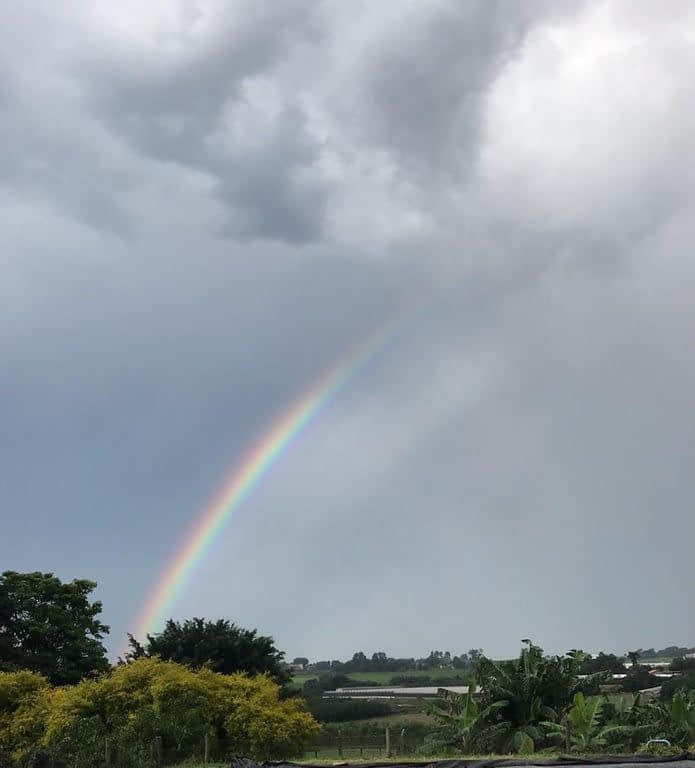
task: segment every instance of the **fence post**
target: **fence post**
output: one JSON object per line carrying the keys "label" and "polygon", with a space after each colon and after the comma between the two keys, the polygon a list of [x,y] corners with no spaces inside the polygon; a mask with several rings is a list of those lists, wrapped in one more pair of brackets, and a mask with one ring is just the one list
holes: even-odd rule
{"label": "fence post", "polygon": [[389,726],[386,726],[385,731],[385,749],[387,758],[391,757],[390,738],[390,730]]}
{"label": "fence post", "polygon": [[401,756],[405,754],[405,736],[406,730],[407,729],[403,728],[400,733],[399,742],[400,752]]}
{"label": "fence post", "polygon": [[209,734],[206,732],[204,736],[204,764],[207,764],[209,760]]}
{"label": "fence post", "polygon": [[156,763],[158,768],[162,768],[163,762],[162,737],[157,735],[155,742],[156,758]]}
{"label": "fence post", "polygon": [[106,768],[109,768],[111,764],[111,754],[110,743],[108,738],[106,738],[104,744],[104,760]]}
{"label": "fence post", "polygon": [[566,751],[569,753],[571,749],[571,738],[570,723],[568,718],[566,716],[565,721],[565,741]]}
{"label": "fence post", "polygon": [[343,757],[342,744],[342,730],[338,728],[338,753],[339,757]]}

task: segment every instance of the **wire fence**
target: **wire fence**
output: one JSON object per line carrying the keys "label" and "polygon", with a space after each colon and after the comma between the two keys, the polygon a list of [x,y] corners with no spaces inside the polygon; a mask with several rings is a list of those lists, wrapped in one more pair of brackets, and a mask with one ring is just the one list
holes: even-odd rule
{"label": "wire fence", "polygon": [[[90,768],[122,768],[133,766],[140,768],[167,768],[184,764],[191,766],[202,765],[228,764],[233,757],[244,756],[234,741],[204,736],[199,741],[182,748],[175,747],[158,738],[146,743],[134,743],[120,744],[115,740],[107,739],[100,743],[93,743],[87,754],[83,753],[73,756],[62,753],[54,754],[38,750],[20,766],[0,757],[0,768],[74,768],[78,765]],[[323,760],[366,759],[416,755],[424,739],[418,734],[409,735],[406,730],[385,729],[380,735],[344,735],[333,732],[323,732],[306,744],[302,754],[292,756],[298,758]]]}

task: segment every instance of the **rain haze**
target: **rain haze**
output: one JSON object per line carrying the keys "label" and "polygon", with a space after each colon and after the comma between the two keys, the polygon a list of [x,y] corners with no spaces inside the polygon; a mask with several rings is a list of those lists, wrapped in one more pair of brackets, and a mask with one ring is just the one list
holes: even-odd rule
{"label": "rain haze", "polygon": [[405,318],[386,343],[291,443],[224,526],[171,604],[172,617],[225,617],[274,637],[279,648],[314,659],[345,658],[359,649],[413,657],[435,648],[512,655],[526,636],[555,653],[577,647],[613,650],[695,642],[693,549],[695,521],[695,8],[690,2],[573,2],[258,0],[163,0],[53,4],[29,0],[0,7],[0,524],[0,568],[95,579],[113,655],[133,627],[144,599],[255,440],[339,359],[400,311]]}

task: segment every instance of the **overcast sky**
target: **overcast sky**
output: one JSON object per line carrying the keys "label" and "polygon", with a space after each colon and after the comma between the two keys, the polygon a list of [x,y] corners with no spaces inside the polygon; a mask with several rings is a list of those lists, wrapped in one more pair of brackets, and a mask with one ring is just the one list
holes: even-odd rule
{"label": "overcast sky", "polygon": [[255,437],[335,360],[414,296],[428,303],[285,454],[224,530],[174,606],[174,616],[226,617],[274,637],[290,657],[341,658],[360,650],[406,655],[481,647],[493,655],[514,653],[525,636],[554,651],[695,643],[694,569],[695,511],[695,6],[689,0],[608,2],[455,0],[123,0],[119,3],[27,0],[0,4],[0,567],[97,580],[112,650],[120,646],[148,589]]}

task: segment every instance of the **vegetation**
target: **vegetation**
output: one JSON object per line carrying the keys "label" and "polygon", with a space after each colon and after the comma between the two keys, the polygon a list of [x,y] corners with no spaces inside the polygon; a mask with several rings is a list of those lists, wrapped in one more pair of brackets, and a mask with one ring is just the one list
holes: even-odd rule
{"label": "vegetation", "polygon": [[286,684],[291,678],[283,666],[284,653],[276,649],[272,638],[258,635],[256,631],[241,628],[226,620],[209,621],[199,618],[193,618],[180,623],[171,619],[167,621],[163,632],[147,636],[144,646],[129,634],[130,653],[127,658],[155,657],[183,664],[195,669],[205,666],[218,673],[229,674],[242,671],[251,674],[268,674],[277,682]]}
{"label": "vegetation", "polygon": [[604,696],[590,695],[606,673],[600,672],[588,677],[578,677],[586,656],[576,650],[564,656],[545,656],[540,648],[525,640],[525,646],[516,662],[495,663],[484,657],[477,664],[482,691],[479,701],[473,700],[471,692],[464,696],[447,696],[450,706],[449,712],[433,708],[438,727],[429,742],[435,745],[454,745],[464,752],[473,750],[528,753],[554,746],[584,753],[610,748],[611,752],[633,749],[650,739],[662,737],[683,748],[693,743],[695,736],[695,695],[692,691],[678,690],[669,702],[647,699],[638,695],[632,698],[621,697],[616,704]]}
{"label": "vegetation", "polygon": [[422,751],[431,754],[442,754],[454,749],[464,754],[487,750],[490,745],[494,744],[498,736],[504,729],[503,725],[495,722],[494,715],[507,706],[507,701],[493,701],[486,706],[481,705],[476,697],[477,681],[472,679],[467,693],[462,695],[446,694],[441,699],[446,708],[432,704],[428,705],[426,710],[433,718],[438,726],[426,739]]}
{"label": "vegetation", "polygon": [[177,663],[143,658],[120,666],[95,679],[86,679],[74,686],[52,688],[44,678],[24,672],[0,674],[0,746],[14,761],[21,762],[36,758],[37,749],[61,764],[79,768],[96,765],[102,757],[107,738],[117,752],[119,766],[140,766],[149,762],[153,743],[175,748],[181,756],[198,750],[205,734],[224,740],[232,751],[259,759],[284,758],[300,755],[307,740],[318,732],[318,725],[297,699],[281,699],[279,686],[266,675],[252,677],[242,674],[222,675],[207,669],[193,670]]}
{"label": "vegetation", "polygon": [[[321,732],[322,743],[312,743],[312,752],[355,750],[376,753],[383,748],[383,727],[390,725],[398,749],[419,750],[430,755],[554,751],[646,751],[649,739],[667,739],[677,751],[695,743],[695,663],[686,647],[629,651],[624,658],[605,652],[594,656],[576,650],[552,656],[527,639],[516,661],[494,661],[477,648],[457,656],[437,650],[422,658],[396,659],[378,651],[370,656],[356,652],[349,661],[311,662],[305,657],[295,657],[291,669],[271,639],[222,619],[215,621],[195,618],[180,622],[169,620],[161,633],[147,636],[143,644],[130,635],[130,652],[110,669],[101,640],[109,631],[98,619],[102,604],[89,598],[96,585],[86,579],[63,583],[52,574],[4,572],[0,578],[0,764],[85,768],[111,760],[121,768],[142,768],[161,762],[162,750],[177,761],[202,757],[202,743],[220,746],[219,756],[241,754],[264,760],[301,756],[308,743]],[[446,690],[422,712],[413,711],[423,702],[323,698],[325,692],[337,688],[409,685],[443,686],[467,683],[470,688],[461,696]],[[645,655],[673,651],[670,666],[674,677],[663,682],[643,662]],[[289,689],[290,669],[303,672]]]}
{"label": "vegetation", "polygon": [[90,602],[89,597],[97,584],[87,580],[74,580],[69,583],[63,583],[51,573],[19,573],[6,570],[0,577],[0,671],[30,670],[39,673],[56,685],[76,683],[86,675],[105,671],[109,666],[101,640],[110,630],[97,619],[103,607],[99,601]]}

